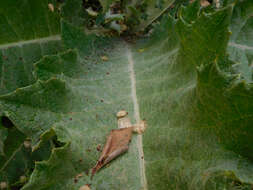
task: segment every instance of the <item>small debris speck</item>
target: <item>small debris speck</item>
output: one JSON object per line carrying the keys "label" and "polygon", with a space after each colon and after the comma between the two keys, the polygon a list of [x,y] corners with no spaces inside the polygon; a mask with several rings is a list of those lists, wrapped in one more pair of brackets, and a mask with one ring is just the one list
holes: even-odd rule
{"label": "small debris speck", "polygon": [[20,183],[25,183],[27,181],[27,177],[25,176],[20,176]]}
{"label": "small debris speck", "polygon": [[89,174],[89,170],[86,170],[85,173],[88,177]]}
{"label": "small debris speck", "polygon": [[138,49],[138,52],[141,53],[145,51],[145,49],[143,47],[142,49]]}
{"label": "small debris speck", "polygon": [[31,148],[31,141],[29,140],[25,140],[24,143],[23,143],[25,148]]}
{"label": "small debris speck", "polygon": [[50,3],[48,5],[49,10],[52,12],[54,12],[54,5]]}
{"label": "small debris speck", "polygon": [[96,149],[98,150],[96,151],[101,151],[101,145],[99,144]]}
{"label": "small debris speck", "polygon": [[106,56],[103,56],[101,57],[102,61],[108,61],[110,59]]}
{"label": "small debris speck", "polygon": [[90,190],[90,185],[88,184],[85,185],[80,187],[79,190]]}
{"label": "small debris speck", "polygon": [[0,189],[2,190],[7,189],[7,186],[8,188],[7,182],[0,182]]}

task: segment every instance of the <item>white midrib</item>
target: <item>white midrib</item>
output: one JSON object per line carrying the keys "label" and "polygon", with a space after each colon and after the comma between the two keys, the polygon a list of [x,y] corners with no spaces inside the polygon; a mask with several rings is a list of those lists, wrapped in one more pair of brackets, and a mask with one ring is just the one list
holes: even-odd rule
{"label": "white midrib", "polygon": [[[127,46],[126,50],[129,66],[130,75],[131,85],[131,94],[134,106],[134,115],[136,122],[138,122],[140,121],[140,117],[139,106],[137,97],[136,92],[136,81],[134,67],[134,63],[131,51]],[[142,136],[141,134],[137,136],[137,145],[139,156],[140,172],[141,182],[143,190],[147,190],[147,182],[145,172],[145,164],[143,148],[142,140]]]}
{"label": "white midrib", "polygon": [[10,43],[6,44],[0,45],[0,49],[2,49],[14,46],[22,46],[26,44],[35,43],[42,43],[55,40],[61,40],[61,36],[59,35],[53,35],[55,36],[51,36],[43,38],[39,38],[31,40],[22,41]]}
{"label": "white midrib", "polygon": [[253,50],[253,47],[251,46],[244,45],[240,44],[237,44],[233,42],[231,42],[230,41],[229,46],[234,47],[245,50]]}

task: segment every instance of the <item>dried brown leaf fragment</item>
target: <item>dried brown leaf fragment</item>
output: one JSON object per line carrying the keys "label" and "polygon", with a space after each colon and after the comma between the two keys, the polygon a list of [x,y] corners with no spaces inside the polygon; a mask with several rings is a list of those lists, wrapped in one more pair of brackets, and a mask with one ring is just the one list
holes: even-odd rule
{"label": "dried brown leaf fragment", "polygon": [[[92,170],[92,176],[100,169],[114,159],[127,151],[129,147],[129,143],[131,142],[132,134],[134,132],[141,134],[145,131],[146,127],[146,122],[141,120],[136,124],[132,125],[129,117],[128,116],[128,112],[124,111],[126,110],[122,110],[117,113],[118,127],[118,129],[111,130],[111,131],[108,137],[105,145],[103,149],[100,157],[95,166]],[[97,150],[100,150],[101,146],[97,146]]]}
{"label": "dried brown leaf fragment", "polygon": [[131,140],[132,136],[132,132],[133,128],[131,127],[129,128],[125,128],[112,130],[107,138],[107,140],[100,157],[94,168],[92,170],[92,176],[100,169],[103,167],[115,158],[124,153],[127,151],[129,146],[128,146]]}

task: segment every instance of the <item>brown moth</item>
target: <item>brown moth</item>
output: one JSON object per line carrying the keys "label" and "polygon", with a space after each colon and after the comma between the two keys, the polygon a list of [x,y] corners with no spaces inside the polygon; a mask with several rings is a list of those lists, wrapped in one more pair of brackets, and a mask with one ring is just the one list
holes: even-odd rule
{"label": "brown moth", "polygon": [[93,167],[92,172],[92,176],[100,169],[114,159],[127,151],[129,147],[129,143],[131,142],[132,134],[134,132],[138,132],[136,133],[140,134],[144,132],[146,127],[146,123],[144,121],[140,121],[138,124],[132,125],[130,119],[126,116],[129,114],[125,111],[123,110],[117,113],[118,125],[118,129],[111,130],[110,134],[107,138],[107,140],[100,157],[95,166]]}

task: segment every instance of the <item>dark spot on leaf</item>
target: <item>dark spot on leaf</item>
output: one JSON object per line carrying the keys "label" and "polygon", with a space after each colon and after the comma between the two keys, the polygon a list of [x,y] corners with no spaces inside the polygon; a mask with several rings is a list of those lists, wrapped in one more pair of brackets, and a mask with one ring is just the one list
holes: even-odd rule
{"label": "dark spot on leaf", "polygon": [[103,99],[100,100],[103,104],[104,100]]}
{"label": "dark spot on leaf", "polygon": [[143,157],[142,155],[141,159],[145,158]]}
{"label": "dark spot on leaf", "polygon": [[52,141],[56,148],[58,147],[62,147],[66,144],[64,143],[63,143],[57,140],[57,137],[55,136]]}
{"label": "dark spot on leaf", "polygon": [[91,184],[85,184],[89,187],[91,187]]}
{"label": "dark spot on leaf", "polygon": [[22,61],[24,59],[21,57],[19,57],[19,60]]}
{"label": "dark spot on leaf", "polygon": [[79,162],[82,162],[84,160],[80,159]]}
{"label": "dark spot on leaf", "polygon": [[1,122],[4,127],[6,128],[10,128],[14,127],[14,125],[11,120],[7,117],[6,116],[2,116],[1,118]]}
{"label": "dark spot on leaf", "polygon": [[72,118],[69,119],[72,120]]}
{"label": "dark spot on leaf", "polygon": [[16,185],[11,186],[11,190],[20,190],[21,189],[23,185],[21,184],[14,184]]}
{"label": "dark spot on leaf", "polygon": [[173,3],[169,8],[171,9],[175,7],[175,5]]}
{"label": "dark spot on leaf", "polygon": [[111,73],[107,72],[106,75],[109,75]]}
{"label": "dark spot on leaf", "polygon": [[101,145],[99,144],[96,149],[98,150],[96,151],[101,151]]}
{"label": "dark spot on leaf", "polygon": [[88,177],[89,174],[89,170],[86,170],[85,173]]}

